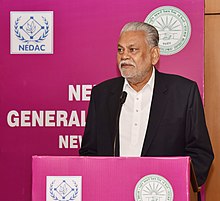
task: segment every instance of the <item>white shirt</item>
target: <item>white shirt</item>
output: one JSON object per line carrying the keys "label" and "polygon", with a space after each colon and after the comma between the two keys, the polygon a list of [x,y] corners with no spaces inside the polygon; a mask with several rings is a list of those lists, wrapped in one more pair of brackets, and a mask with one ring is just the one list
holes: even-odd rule
{"label": "white shirt", "polygon": [[126,79],[122,90],[127,92],[127,97],[125,102],[122,107],[120,116],[119,125],[120,147],[120,156],[141,156],[141,153],[146,132],[147,129],[150,110],[152,100],[153,92],[155,77],[155,70],[153,67],[153,71],[151,77],[145,86],[140,90],[142,91],[137,92],[130,86]]}

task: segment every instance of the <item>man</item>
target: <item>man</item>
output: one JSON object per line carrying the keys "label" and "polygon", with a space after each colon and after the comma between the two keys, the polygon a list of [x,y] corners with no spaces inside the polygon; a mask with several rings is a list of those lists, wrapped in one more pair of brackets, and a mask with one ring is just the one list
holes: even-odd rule
{"label": "man", "polygon": [[[158,45],[159,37],[157,30],[149,24],[137,22],[133,22],[125,25],[121,32],[118,45],[117,61],[122,77],[108,80],[94,87],[92,91],[86,126],[80,151],[80,155],[95,156],[113,156],[115,151],[119,152],[121,156],[190,156],[194,165],[196,176],[200,187],[206,180],[210,166],[214,157],[205,121],[203,107],[198,88],[196,83],[180,76],[161,73],[154,68],[159,59],[160,53]],[[127,97],[124,104],[120,103],[122,91],[127,92]],[[119,117],[119,126],[117,124]]]}

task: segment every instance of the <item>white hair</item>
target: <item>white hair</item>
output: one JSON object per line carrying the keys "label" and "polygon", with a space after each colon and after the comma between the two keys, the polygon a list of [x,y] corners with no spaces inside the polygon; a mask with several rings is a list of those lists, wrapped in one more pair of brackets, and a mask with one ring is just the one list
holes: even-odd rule
{"label": "white hair", "polygon": [[147,23],[141,22],[130,22],[126,24],[125,24],[120,33],[120,36],[123,32],[132,31],[144,31],[146,36],[146,42],[149,46],[153,47],[158,46],[159,40],[159,35],[157,29],[153,26]]}

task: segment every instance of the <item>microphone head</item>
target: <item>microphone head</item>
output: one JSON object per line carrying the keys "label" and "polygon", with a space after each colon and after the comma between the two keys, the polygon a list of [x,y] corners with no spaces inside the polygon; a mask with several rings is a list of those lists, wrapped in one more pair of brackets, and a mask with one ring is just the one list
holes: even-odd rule
{"label": "microphone head", "polygon": [[127,92],[123,91],[121,94],[120,99],[120,104],[124,104],[125,101],[127,96]]}

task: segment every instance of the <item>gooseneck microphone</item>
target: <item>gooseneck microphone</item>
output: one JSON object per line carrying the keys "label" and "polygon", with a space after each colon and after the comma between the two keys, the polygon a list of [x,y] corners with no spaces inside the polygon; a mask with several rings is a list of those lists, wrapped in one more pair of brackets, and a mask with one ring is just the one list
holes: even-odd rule
{"label": "gooseneck microphone", "polygon": [[119,123],[120,115],[122,107],[126,100],[127,94],[127,92],[123,91],[121,94],[119,101],[119,105],[116,117],[115,132],[114,142],[113,147],[113,154],[114,156],[118,156],[120,155],[119,150],[120,150],[119,145]]}
{"label": "gooseneck microphone", "polygon": [[123,91],[121,94],[120,98],[120,102],[121,106],[123,105],[125,101],[127,96],[127,92]]}

